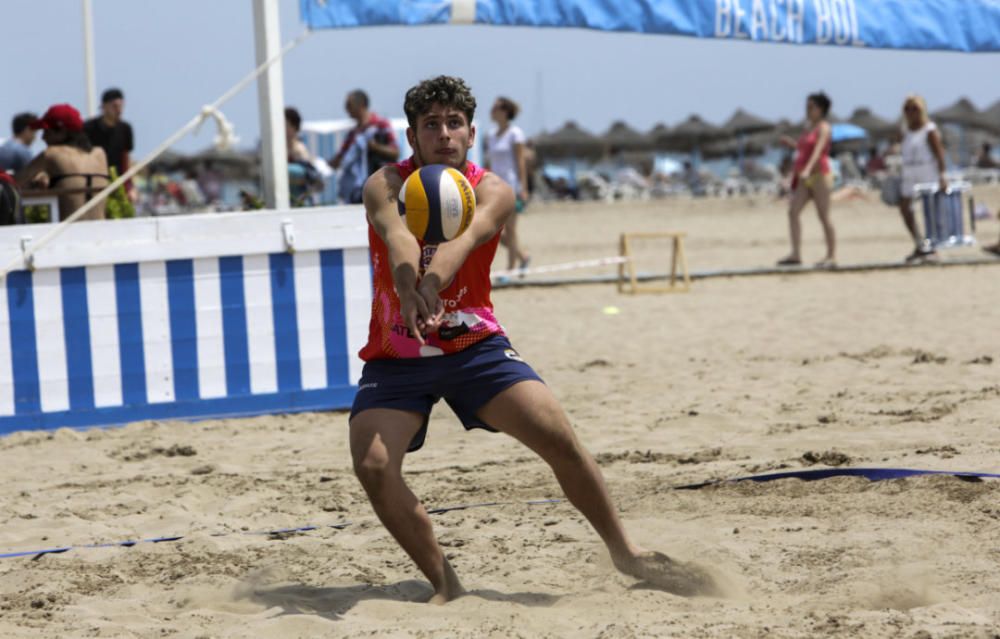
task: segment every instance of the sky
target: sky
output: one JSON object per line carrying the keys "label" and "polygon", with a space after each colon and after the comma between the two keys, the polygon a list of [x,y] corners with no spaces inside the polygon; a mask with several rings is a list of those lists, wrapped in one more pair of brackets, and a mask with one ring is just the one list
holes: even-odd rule
{"label": "sky", "polygon": [[[673,126],[693,113],[720,124],[739,106],[761,117],[801,119],[806,94],[822,89],[833,98],[833,113],[846,118],[856,106],[867,106],[883,117],[895,117],[906,94],[922,93],[933,111],[967,95],[979,109],[1000,100],[1000,54],[892,51],[709,40],[675,37],[566,30],[471,26],[381,27],[314,32],[284,59],[285,104],[296,106],[307,120],[343,118],[344,94],[357,87],[368,91],[375,111],[388,116],[401,116],[404,91],[421,79],[440,74],[461,75],[470,84],[481,106],[478,117],[485,119],[492,100],[500,94],[516,99],[524,111],[517,121],[529,135],[556,128],[569,118],[598,134],[619,118],[642,131],[661,121]],[[126,92],[125,118],[133,124],[137,155],[141,158],[254,68],[253,15],[250,0],[93,0],[97,91],[115,85]],[[69,102],[86,111],[81,0],[0,0],[4,34],[0,41],[5,87],[0,93],[0,137],[8,136],[11,116],[26,109],[42,113],[52,103]],[[255,84],[222,107],[245,148],[256,145],[259,130]],[[280,0],[281,39],[287,42],[305,30],[298,16],[298,0]],[[189,153],[211,145],[215,126],[208,127],[180,141],[173,149]]]}

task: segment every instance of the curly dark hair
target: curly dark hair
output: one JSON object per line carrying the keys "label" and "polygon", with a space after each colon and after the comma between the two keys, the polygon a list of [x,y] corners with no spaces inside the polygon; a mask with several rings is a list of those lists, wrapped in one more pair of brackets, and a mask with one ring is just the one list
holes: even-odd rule
{"label": "curly dark hair", "polygon": [[429,112],[432,106],[436,104],[455,108],[463,112],[466,116],[468,123],[472,123],[476,107],[476,100],[472,94],[470,89],[461,78],[442,75],[432,79],[424,80],[407,91],[404,101],[404,111],[411,127],[416,127],[418,117]]}

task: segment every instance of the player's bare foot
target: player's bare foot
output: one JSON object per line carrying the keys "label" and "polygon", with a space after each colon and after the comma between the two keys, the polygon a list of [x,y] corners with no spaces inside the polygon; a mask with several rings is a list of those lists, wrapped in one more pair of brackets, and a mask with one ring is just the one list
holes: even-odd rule
{"label": "player's bare foot", "polygon": [[445,569],[444,584],[441,585],[430,598],[427,603],[438,605],[443,605],[465,593],[465,591],[460,582],[450,563],[445,560]]}
{"label": "player's bare foot", "polygon": [[620,571],[659,589],[681,596],[721,596],[723,591],[709,570],[693,562],[682,562],[674,560],[662,553],[654,551],[641,551],[627,559],[614,562]]}

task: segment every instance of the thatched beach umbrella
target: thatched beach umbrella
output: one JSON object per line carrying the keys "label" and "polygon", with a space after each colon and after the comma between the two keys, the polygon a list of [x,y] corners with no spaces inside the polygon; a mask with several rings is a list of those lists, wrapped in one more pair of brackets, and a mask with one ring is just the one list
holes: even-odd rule
{"label": "thatched beach umbrella", "polygon": [[706,122],[696,115],[692,115],[686,120],[675,127],[668,130],[654,140],[656,148],[661,150],[687,153],[698,152],[702,146],[710,142],[726,137],[728,133],[726,130]]}
{"label": "thatched beach umbrella", "polygon": [[550,134],[542,134],[534,139],[537,154],[544,159],[599,159],[604,153],[604,141],[581,128],[574,121],[568,121],[558,130]]}
{"label": "thatched beach umbrella", "polygon": [[1000,99],[988,108],[981,112],[981,115],[995,127],[1000,128]]}
{"label": "thatched beach umbrella", "polygon": [[862,107],[855,110],[847,121],[864,129],[873,140],[885,139],[890,137],[901,129],[899,122],[892,122],[883,119],[872,113],[870,109]]}
{"label": "thatched beach umbrella", "polygon": [[953,138],[948,131],[944,130],[943,135],[947,146],[952,146],[958,153],[953,157],[961,165],[967,164],[971,159],[972,155],[971,148],[973,132],[1000,133],[1000,126],[996,126],[984,113],[980,113],[969,99],[963,97],[950,106],[931,113],[930,118],[938,124],[952,125],[957,127],[957,144],[952,143]]}
{"label": "thatched beach umbrella", "polygon": [[979,129],[990,132],[1000,133],[1000,126],[994,124],[987,115],[979,112],[967,98],[962,98],[950,106],[931,113],[930,118],[938,124],[954,124],[964,128]]}
{"label": "thatched beach umbrella", "polygon": [[734,134],[752,134],[761,132],[771,130],[775,127],[774,123],[749,113],[741,109],[737,109],[722,127]]}
{"label": "thatched beach umbrella", "polygon": [[652,144],[650,139],[629,126],[624,121],[616,121],[611,126],[601,137],[609,151],[613,153],[618,152],[645,151],[652,149]]}
{"label": "thatched beach umbrella", "polygon": [[[712,143],[718,147],[713,149],[708,153],[722,153],[719,157],[727,155],[736,155],[741,165],[745,153],[758,155],[764,151],[758,140],[749,140],[747,136],[772,130],[775,125],[771,122],[738,108],[722,127],[737,137],[730,145]],[[733,152],[724,152],[728,148],[736,148]],[[752,149],[746,148],[752,144]]]}

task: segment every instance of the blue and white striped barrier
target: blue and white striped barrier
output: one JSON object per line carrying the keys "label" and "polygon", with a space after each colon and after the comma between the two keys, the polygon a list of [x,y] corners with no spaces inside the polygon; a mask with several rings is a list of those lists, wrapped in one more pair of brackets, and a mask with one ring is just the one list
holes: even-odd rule
{"label": "blue and white striped barrier", "polygon": [[[0,432],[27,429],[116,424],[146,419],[196,418],[349,407],[362,366],[356,355],[365,340],[372,298],[364,215],[356,206],[304,211],[252,213],[81,223],[71,228],[65,237],[35,254],[35,271],[13,271],[0,286]],[[0,258],[11,258],[33,226],[0,229]]]}

